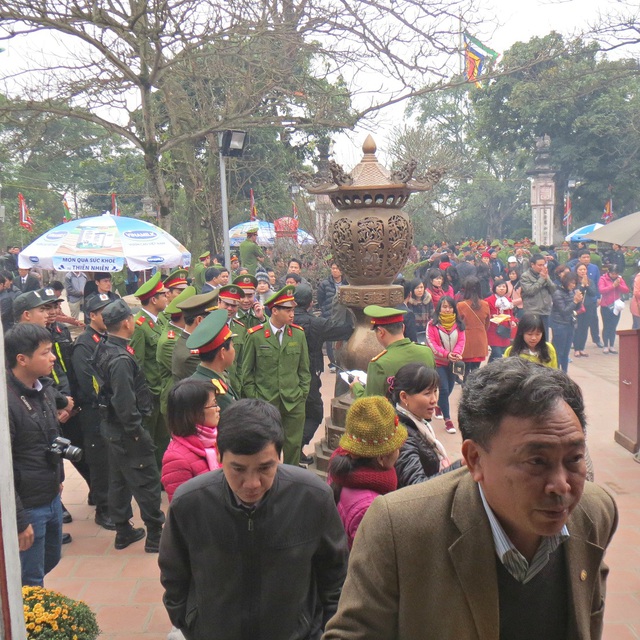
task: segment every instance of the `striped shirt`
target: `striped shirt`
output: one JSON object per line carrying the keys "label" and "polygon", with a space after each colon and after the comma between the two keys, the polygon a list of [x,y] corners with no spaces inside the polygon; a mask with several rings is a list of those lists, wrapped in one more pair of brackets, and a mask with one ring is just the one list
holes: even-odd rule
{"label": "striped shirt", "polygon": [[530,564],[526,559],[516,548],[510,540],[486,500],[482,487],[478,484],[480,494],[491,528],[496,554],[509,573],[519,582],[526,584],[546,566],[550,556],[570,535],[565,524],[559,534],[551,536],[543,536],[539,547]]}

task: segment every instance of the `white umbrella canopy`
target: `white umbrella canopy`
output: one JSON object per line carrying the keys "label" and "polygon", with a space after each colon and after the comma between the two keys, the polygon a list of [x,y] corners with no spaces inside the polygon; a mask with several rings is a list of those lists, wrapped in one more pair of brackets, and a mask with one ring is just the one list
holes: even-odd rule
{"label": "white umbrella canopy", "polygon": [[20,268],[36,267],[61,271],[114,272],[121,271],[126,264],[133,272],[154,267],[190,267],[191,253],[177,240],[166,231],[146,221],[106,213],[100,216],[73,220],[51,229],[29,245],[19,254],[18,263]]}
{"label": "white umbrella canopy", "polygon": [[615,243],[623,246],[640,247],[640,212],[636,212],[613,221],[589,234],[589,239],[602,242]]}
{"label": "white umbrella canopy", "polygon": [[603,226],[602,224],[598,223],[591,223],[575,230],[566,236],[565,240],[569,242],[575,242],[582,241],[591,237],[591,233],[595,230]]}

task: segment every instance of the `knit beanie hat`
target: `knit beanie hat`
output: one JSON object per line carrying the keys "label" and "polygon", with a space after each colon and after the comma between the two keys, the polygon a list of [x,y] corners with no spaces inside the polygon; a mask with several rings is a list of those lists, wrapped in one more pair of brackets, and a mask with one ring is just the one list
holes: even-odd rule
{"label": "knit beanie hat", "polygon": [[370,458],[388,454],[400,448],[407,438],[406,428],[400,423],[393,407],[387,399],[381,396],[373,396],[356,399],[347,413],[345,434],[340,439],[339,446],[346,451],[354,456]]}

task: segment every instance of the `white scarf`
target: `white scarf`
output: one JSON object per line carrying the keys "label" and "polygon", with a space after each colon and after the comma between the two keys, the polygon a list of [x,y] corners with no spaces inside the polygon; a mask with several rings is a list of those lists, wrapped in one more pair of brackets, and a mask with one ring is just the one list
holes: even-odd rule
{"label": "white scarf", "polygon": [[450,466],[451,463],[448,457],[445,449],[441,442],[435,436],[435,434],[429,422],[421,419],[413,414],[408,410],[404,408],[398,403],[396,407],[397,412],[409,418],[415,425],[424,441],[432,447],[438,456],[440,463],[439,471],[442,471]]}

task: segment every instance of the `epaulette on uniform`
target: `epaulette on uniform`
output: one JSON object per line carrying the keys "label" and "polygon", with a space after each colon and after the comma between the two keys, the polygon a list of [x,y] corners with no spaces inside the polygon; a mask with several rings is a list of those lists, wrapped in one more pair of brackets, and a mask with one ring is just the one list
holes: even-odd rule
{"label": "epaulette on uniform", "polygon": [[247,334],[250,335],[262,329],[263,329],[264,326],[263,323],[252,328],[247,331]]}
{"label": "epaulette on uniform", "polygon": [[212,378],[211,381],[212,384],[216,390],[216,395],[222,395],[226,394],[228,390],[228,386],[222,381],[218,379]]}
{"label": "epaulette on uniform", "polygon": [[144,324],[145,323],[147,318],[145,316],[141,315],[136,321],[136,325],[140,326]]}
{"label": "epaulette on uniform", "polygon": [[387,351],[386,349],[384,350],[371,359],[371,362],[375,362],[376,361],[381,357],[387,353]]}
{"label": "epaulette on uniform", "polygon": [[[243,327],[247,326],[241,321],[234,317],[233,319],[232,317],[232,321],[237,324]],[[261,324],[260,326],[262,326]]]}
{"label": "epaulette on uniform", "polygon": [[304,328],[302,326],[292,323],[289,325],[294,328],[296,328],[304,332]]}

